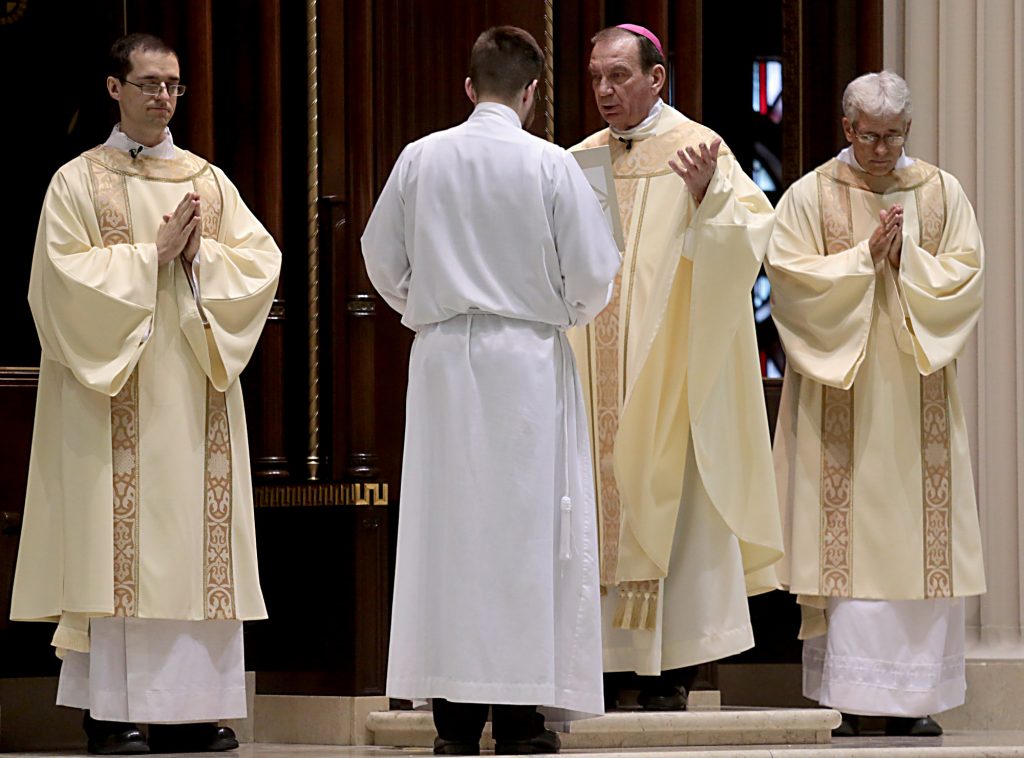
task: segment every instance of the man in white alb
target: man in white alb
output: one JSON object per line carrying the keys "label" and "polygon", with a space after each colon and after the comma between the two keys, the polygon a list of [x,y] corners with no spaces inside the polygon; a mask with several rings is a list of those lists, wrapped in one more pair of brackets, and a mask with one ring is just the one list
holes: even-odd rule
{"label": "man in white alb", "polygon": [[600,619],[592,472],[579,380],[564,330],[589,320],[604,307],[620,258],[598,200],[570,154],[522,129],[532,111],[544,57],[532,36],[516,27],[495,27],[481,34],[473,48],[466,91],[475,108],[466,123],[416,141],[403,149],[361,238],[366,267],[375,288],[417,334],[412,349],[387,694],[396,698],[433,699],[437,754],[476,754],[489,706],[493,706],[493,732],[498,753],[556,753],[560,744],[535,707],[546,706],[548,717],[564,720],[602,713]]}

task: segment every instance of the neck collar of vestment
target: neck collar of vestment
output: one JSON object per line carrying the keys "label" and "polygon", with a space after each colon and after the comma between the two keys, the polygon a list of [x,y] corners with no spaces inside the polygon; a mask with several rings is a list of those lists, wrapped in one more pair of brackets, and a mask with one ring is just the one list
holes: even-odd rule
{"label": "neck collar of vestment", "polygon": [[881,176],[875,176],[864,171],[856,165],[856,161],[849,162],[841,152],[838,157],[831,160],[815,170],[835,181],[858,189],[876,194],[884,194],[911,190],[931,180],[939,172],[937,168],[923,161],[902,155],[893,171]]}
{"label": "neck collar of vestment", "polygon": [[510,107],[505,104],[493,101],[482,101],[476,105],[470,118],[475,120],[492,118],[504,121],[518,129],[522,129],[522,124],[517,113]]}
{"label": "neck collar of vestment", "polygon": [[104,143],[82,154],[85,158],[95,164],[115,173],[157,181],[178,182],[190,181],[207,169],[209,164],[204,160],[193,154],[172,145],[170,157],[166,158],[154,157],[141,152],[133,154],[127,150]]}
{"label": "neck collar of vestment", "polygon": [[110,135],[103,145],[128,152],[133,158],[141,156],[165,159],[173,159],[175,156],[173,139],[169,128],[165,127],[162,141],[151,147],[138,142],[122,131],[119,123],[114,126]]}
{"label": "neck collar of vestment", "polygon": [[643,121],[631,129],[620,131],[609,125],[609,130],[613,138],[626,143],[639,141],[655,135],[660,117],[665,105],[662,99],[658,98]]}
{"label": "neck collar of vestment", "polygon": [[[865,173],[867,173],[859,163],[851,145],[838,152],[837,159],[844,162]],[[912,165],[915,160],[907,155],[904,148],[894,166],[895,169],[903,169]]]}

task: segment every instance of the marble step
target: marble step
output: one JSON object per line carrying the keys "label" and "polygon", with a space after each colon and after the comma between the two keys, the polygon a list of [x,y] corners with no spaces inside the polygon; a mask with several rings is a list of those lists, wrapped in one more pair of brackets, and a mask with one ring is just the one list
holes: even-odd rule
{"label": "marble step", "polygon": [[[596,750],[730,745],[791,745],[828,744],[831,739],[831,729],[840,724],[840,713],[829,709],[728,709],[717,711],[695,711],[664,713],[614,711],[601,717],[571,723],[568,732],[561,734],[563,748],[569,750]],[[431,714],[426,711],[381,711],[370,713],[365,724],[374,745],[400,747],[430,747],[435,735]],[[481,745],[483,749],[494,749],[488,724]]]}

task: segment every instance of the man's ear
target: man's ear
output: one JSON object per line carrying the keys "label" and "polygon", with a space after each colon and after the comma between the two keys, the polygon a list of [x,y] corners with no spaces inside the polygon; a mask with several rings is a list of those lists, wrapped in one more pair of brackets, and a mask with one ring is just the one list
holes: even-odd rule
{"label": "man's ear", "polygon": [[476,106],[478,100],[477,95],[473,86],[472,81],[469,77],[466,77],[464,84],[465,92],[469,100]]}
{"label": "man's ear", "polygon": [[535,96],[536,91],[540,82],[535,78],[526,88],[524,92],[523,100],[524,104],[529,100],[531,96]]}
{"label": "man's ear", "polygon": [[660,64],[656,64],[651,68],[652,86],[657,93],[660,93],[666,81],[666,71],[664,66]]}
{"label": "man's ear", "polygon": [[108,76],[106,80],[106,86],[108,93],[113,100],[120,100],[121,83],[115,76]]}
{"label": "man's ear", "polygon": [[844,116],[841,121],[845,137],[848,141],[848,142],[852,143],[854,139],[854,131],[852,123],[850,122],[848,118]]}

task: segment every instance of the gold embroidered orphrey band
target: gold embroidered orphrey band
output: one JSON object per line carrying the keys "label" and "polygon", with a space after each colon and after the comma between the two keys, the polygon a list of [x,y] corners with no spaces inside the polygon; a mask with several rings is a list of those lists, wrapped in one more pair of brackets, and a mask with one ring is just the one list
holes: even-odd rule
{"label": "gold embroidered orphrey band", "polygon": [[[139,606],[139,409],[138,370],[137,366],[120,392],[111,399],[111,446],[113,477],[113,506],[114,616],[137,617]],[[205,454],[204,459],[204,573],[206,604],[205,614],[207,619],[234,619],[235,613],[232,553],[231,549],[232,469],[230,437],[225,394],[217,391],[207,381]],[[95,207],[102,243],[106,247],[133,242],[127,176],[94,160],[88,160]],[[219,238],[223,204],[222,191],[208,163],[198,174],[189,177],[196,192],[200,194],[204,237]]]}
{"label": "gold embroidered orphrey band", "polygon": [[[854,392],[822,386],[822,419],[820,577],[820,594],[824,596],[852,597],[852,535],[854,412]],[[920,378],[921,467],[922,471],[924,581],[923,594],[925,598],[951,597],[953,593],[952,560],[952,501],[949,400],[944,369]],[[849,185],[832,179],[823,172],[818,172],[821,225],[826,255],[854,247]],[[944,188],[940,172],[935,171],[930,178],[914,188],[920,226],[919,239],[921,247],[933,255],[937,253],[946,218]]]}
{"label": "gold embroidered orphrey band", "polygon": [[[594,436],[593,454],[595,461],[594,471],[597,482],[596,492],[599,514],[600,582],[606,586],[614,586],[618,560],[618,549],[621,527],[621,500],[614,472],[614,443],[618,430],[622,399],[620,388],[625,386],[625,377],[619,370],[620,342],[620,310],[623,292],[623,267],[616,275],[610,302],[586,329],[588,350],[592,350],[593,359],[590,365]],[[620,199],[620,214],[623,226],[623,234],[628,237],[636,191],[636,180],[623,180],[616,178],[616,189]]]}
{"label": "gold embroidered orphrey band", "polygon": [[[820,492],[820,550],[819,591],[822,596],[852,597],[853,527],[854,389],[844,390],[822,385]],[[854,246],[849,186],[832,181],[820,172],[817,176],[820,202],[821,225],[826,255],[837,253]]]}
{"label": "gold embroidered orphrey band", "polygon": [[[946,371],[952,368],[944,368],[928,376],[921,377],[921,431],[924,562],[924,597],[940,598],[953,596],[952,473],[950,442],[950,416]],[[919,217],[919,237],[921,247],[934,256],[938,251],[942,233],[946,222],[945,191],[940,172],[936,172],[936,178],[914,189]]]}

